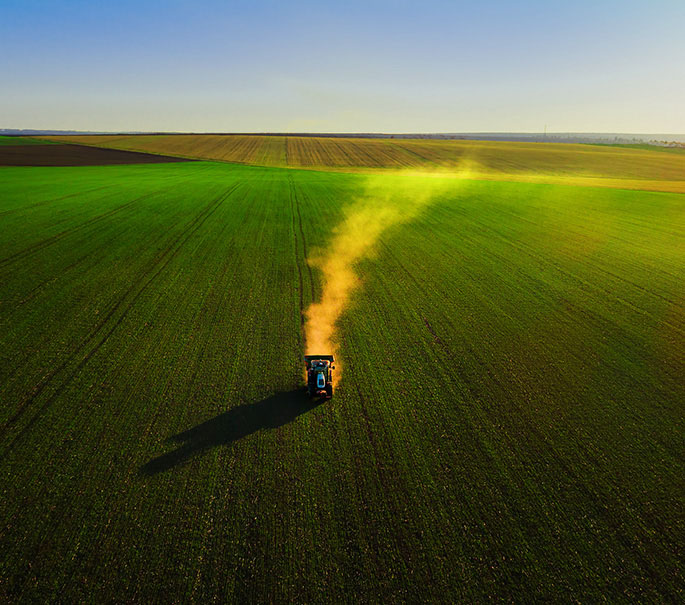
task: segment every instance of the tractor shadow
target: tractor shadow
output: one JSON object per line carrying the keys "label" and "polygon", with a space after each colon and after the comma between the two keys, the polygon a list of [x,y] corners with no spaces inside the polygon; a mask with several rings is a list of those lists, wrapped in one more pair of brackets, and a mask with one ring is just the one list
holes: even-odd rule
{"label": "tractor shadow", "polygon": [[291,391],[278,393],[261,401],[236,407],[192,428],[171,437],[168,441],[182,444],[175,450],[152,459],[138,469],[141,475],[152,476],[169,470],[212,448],[230,444],[263,429],[275,429],[293,421],[299,416],[313,410],[322,403],[322,399],[310,399],[303,388]]}

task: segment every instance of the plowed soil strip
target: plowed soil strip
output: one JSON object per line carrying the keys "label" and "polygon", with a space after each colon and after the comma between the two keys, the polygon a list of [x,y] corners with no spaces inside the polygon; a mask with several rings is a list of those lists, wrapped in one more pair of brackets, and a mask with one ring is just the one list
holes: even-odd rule
{"label": "plowed soil strip", "polygon": [[182,158],[136,152],[69,144],[62,145],[6,145],[0,146],[0,166],[91,166],[181,162],[194,161]]}

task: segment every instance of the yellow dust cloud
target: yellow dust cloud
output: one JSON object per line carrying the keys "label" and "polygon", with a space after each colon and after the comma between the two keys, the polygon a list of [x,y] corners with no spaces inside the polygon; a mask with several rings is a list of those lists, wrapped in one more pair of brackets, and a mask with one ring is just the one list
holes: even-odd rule
{"label": "yellow dust cloud", "polygon": [[456,177],[460,180],[470,178],[471,168],[464,163],[459,170],[423,172],[413,171],[398,175],[368,176],[361,194],[345,208],[343,221],[335,228],[331,242],[324,248],[317,251],[308,261],[322,272],[323,287],[321,300],[310,305],[306,312],[305,334],[307,354],[333,354],[336,358],[335,382],[340,381],[342,365],[340,360],[336,337],[336,327],[339,319],[348,305],[351,294],[360,284],[360,279],[355,271],[356,264],[373,253],[373,248],[383,233],[392,227],[408,222],[415,217],[438,196],[454,190],[457,186]]}

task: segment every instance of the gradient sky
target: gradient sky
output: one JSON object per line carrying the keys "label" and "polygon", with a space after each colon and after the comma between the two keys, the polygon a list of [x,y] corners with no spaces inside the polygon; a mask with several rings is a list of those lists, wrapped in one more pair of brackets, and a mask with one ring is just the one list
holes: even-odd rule
{"label": "gradient sky", "polygon": [[548,131],[685,133],[685,0],[579,0],[572,2],[557,0],[388,1],[194,2],[187,0],[88,1],[0,0],[0,128],[172,131],[453,132],[515,131]]}

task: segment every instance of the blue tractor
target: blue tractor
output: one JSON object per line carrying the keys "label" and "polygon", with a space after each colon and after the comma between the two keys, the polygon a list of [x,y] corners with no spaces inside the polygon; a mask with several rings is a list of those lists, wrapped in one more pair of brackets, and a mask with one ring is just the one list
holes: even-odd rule
{"label": "blue tractor", "polygon": [[332,370],[336,367],[332,365],[334,361],[334,355],[305,355],[304,358],[307,369],[307,385],[309,396],[313,398],[319,396],[329,399],[332,397],[333,388],[332,383]]}

